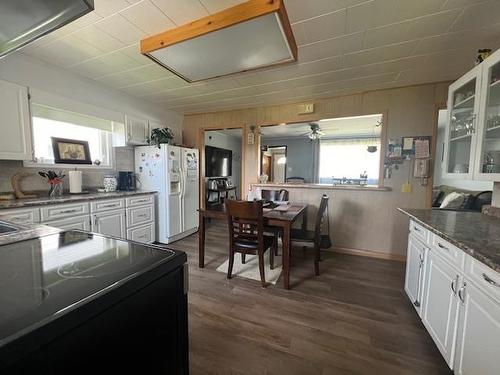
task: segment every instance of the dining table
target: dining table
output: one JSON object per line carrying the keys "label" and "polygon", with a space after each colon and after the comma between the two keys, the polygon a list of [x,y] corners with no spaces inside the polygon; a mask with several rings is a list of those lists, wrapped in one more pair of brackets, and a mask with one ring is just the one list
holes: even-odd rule
{"label": "dining table", "polygon": [[[283,285],[285,289],[290,289],[290,274],[291,252],[291,229],[293,224],[297,222],[299,218],[303,218],[301,224],[303,229],[307,229],[307,204],[295,204],[291,203],[286,205],[279,205],[273,208],[264,208],[263,211],[264,222],[265,226],[279,228],[282,232],[282,249],[283,255],[282,259],[283,275]],[[221,204],[199,209],[199,267],[204,269],[205,263],[205,241],[206,219],[223,220],[227,220],[227,214],[225,204]]]}

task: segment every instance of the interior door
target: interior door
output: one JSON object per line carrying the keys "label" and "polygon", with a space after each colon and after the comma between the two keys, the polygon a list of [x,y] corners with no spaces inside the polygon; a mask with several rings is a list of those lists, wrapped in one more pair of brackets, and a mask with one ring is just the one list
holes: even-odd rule
{"label": "interior door", "polygon": [[495,375],[500,372],[499,368],[498,359],[500,352],[500,305],[482,292],[469,282],[461,292],[463,303],[461,307],[457,340],[457,344],[455,374],[460,375]]}
{"label": "interior door", "polygon": [[183,192],[181,197],[183,210],[183,231],[191,230],[198,227],[199,219],[198,219],[199,199],[199,156],[198,149],[182,148],[182,158]]}
{"label": "interior door", "polygon": [[459,281],[459,275],[454,269],[431,251],[429,250],[426,265],[426,276],[422,317],[422,321],[451,369],[453,366],[453,360],[455,345],[457,319],[458,315],[458,304],[457,289]]}
{"label": "interior door", "polygon": [[107,212],[97,213],[93,215],[92,231],[98,233],[102,234],[122,238],[126,238],[126,233],[125,212],[123,209],[118,211],[113,211]]}

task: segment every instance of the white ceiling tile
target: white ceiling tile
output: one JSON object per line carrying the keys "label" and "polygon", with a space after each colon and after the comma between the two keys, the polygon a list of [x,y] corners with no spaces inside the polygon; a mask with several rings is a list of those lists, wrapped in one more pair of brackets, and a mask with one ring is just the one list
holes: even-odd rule
{"label": "white ceiling tile", "polygon": [[360,3],[368,1],[366,0],[316,0],[312,1],[304,0],[285,0],[285,5],[289,18],[292,23],[305,20],[339,10]]}
{"label": "white ceiling tile", "polygon": [[414,39],[418,38],[427,37],[433,35],[441,34],[448,31],[455,20],[456,20],[460,13],[460,10],[449,10],[451,11],[442,12],[423,17],[421,17],[410,22],[410,26],[407,34],[408,39]]}
{"label": "white ceiling tile", "polygon": [[150,65],[152,64],[152,60],[145,56],[140,53],[140,45],[139,43],[135,43],[127,47],[120,49],[120,52],[135,60],[138,64],[143,65]]}
{"label": "white ceiling tile", "polygon": [[166,14],[175,24],[179,26],[193,21],[197,19],[208,15],[208,11],[202,5],[199,0],[152,0],[154,4]]}
{"label": "white ceiling tile", "polygon": [[304,31],[306,39],[305,42],[310,43],[344,35],[346,30],[346,10],[344,9],[319,17],[311,19],[302,23],[302,27]]}
{"label": "white ceiling tile", "polygon": [[234,6],[245,2],[247,0],[200,0],[204,7],[212,14]]}
{"label": "white ceiling tile", "polygon": [[131,5],[125,0],[94,0],[94,12],[98,14],[103,17],[111,15],[120,11]]}
{"label": "white ceiling tile", "polygon": [[85,27],[94,23],[102,19],[102,17],[94,11],[92,11],[64,26],[58,29],[53,32],[60,34],[59,35],[63,36],[80,29],[80,28]]}
{"label": "white ceiling tile", "polygon": [[310,61],[320,59],[327,57],[336,56],[362,49],[363,38],[364,32],[360,32],[358,33],[352,34],[331,39],[302,46],[299,49],[299,56],[298,58],[299,62]]}
{"label": "white ceiling tile", "polygon": [[411,21],[406,21],[366,30],[363,43],[363,48],[370,48],[382,46],[384,45],[397,43],[408,39],[408,31],[411,25]]}
{"label": "white ceiling tile", "polygon": [[95,22],[95,26],[121,42],[127,44],[135,43],[146,36],[146,34],[119,14],[115,14],[96,23]]}
{"label": "white ceiling tile", "polygon": [[119,13],[140,29],[149,35],[153,35],[175,27],[176,25],[158,8],[148,0],[143,0]]}
{"label": "white ceiling tile", "polygon": [[77,31],[71,35],[92,45],[100,50],[105,53],[125,46],[124,43],[118,40],[94,26],[90,25]]}
{"label": "white ceiling tile", "polygon": [[451,31],[465,30],[482,27],[500,22],[500,1],[496,0],[477,4],[465,8],[463,12],[450,30]]}

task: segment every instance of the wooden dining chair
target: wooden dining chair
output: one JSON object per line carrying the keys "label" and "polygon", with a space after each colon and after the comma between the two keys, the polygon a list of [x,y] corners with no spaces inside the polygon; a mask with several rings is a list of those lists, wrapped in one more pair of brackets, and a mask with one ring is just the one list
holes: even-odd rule
{"label": "wooden dining chair", "polygon": [[314,248],[315,254],[314,264],[315,274],[318,275],[320,274],[319,269],[319,263],[321,259],[320,253],[321,243],[321,229],[323,220],[328,206],[329,196],[323,193],[317,213],[316,218],[314,230],[300,229],[292,229],[291,234],[291,239],[292,243],[297,242],[308,244],[309,246]]}
{"label": "wooden dining chair", "polygon": [[264,254],[266,250],[270,249],[270,263],[271,269],[274,269],[274,256],[277,246],[277,237],[265,235],[264,230],[263,205],[262,201],[248,201],[226,200],[226,208],[228,221],[229,235],[229,261],[227,277],[231,279],[235,253],[240,253],[242,257],[242,263],[245,263],[245,254],[258,255],[259,269],[262,286],[266,286],[264,264]]}
{"label": "wooden dining chair", "polygon": [[269,201],[288,201],[289,192],[285,189],[275,190],[271,190],[263,189],[261,192],[262,199]]}

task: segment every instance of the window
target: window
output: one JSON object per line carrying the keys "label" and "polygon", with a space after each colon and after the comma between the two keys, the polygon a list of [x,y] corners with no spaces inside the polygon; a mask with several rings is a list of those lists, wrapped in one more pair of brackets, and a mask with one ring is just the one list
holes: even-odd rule
{"label": "window", "polygon": [[[348,179],[359,179],[361,174],[366,173],[368,176],[368,185],[374,185],[378,184],[379,175],[381,142],[379,138],[365,138],[361,139],[350,139],[320,140],[319,182],[331,184],[335,182],[334,180],[345,178]],[[374,150],[373,146],[377,147],[374,153],[367,150],[370,146],[370,151]]]}
{"label": "window", "polygon": [[102,167],[112,167],[112,122],[110,121],[39,105],[33,103],[32,108],[33,117],[32,120],[35,164],[54,164],[54,158],[51,137],[65,138],[84,141],[88,142],[92,161]]}

